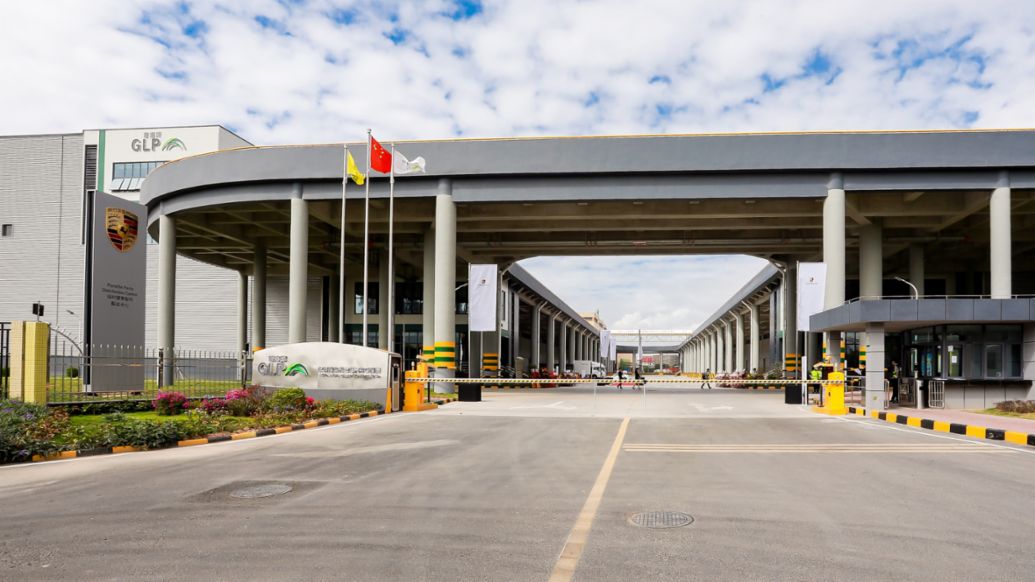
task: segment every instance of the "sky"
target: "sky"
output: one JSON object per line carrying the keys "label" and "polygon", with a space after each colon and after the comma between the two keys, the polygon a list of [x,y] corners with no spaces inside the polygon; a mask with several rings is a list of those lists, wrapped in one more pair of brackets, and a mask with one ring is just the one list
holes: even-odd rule
{"label": "sky", "polygon": [[[44,0],[0,4],[1,135],[78,131],[84,128],[222,124],[258,145],[362,140],[369,126],[383,139],[760,131],[1035,127],[1035,2],[990,0],[784,0],[696,1],[436,0],[420,1],[244,0],[217,2],[138,0]],[[527,268],[579,311],[599,311],[610,327],[694,328],[762,266],[752,258],[662,257],[575,259],[562,257],[527,260]],[[615,284],[615,273],[628,273],[644,282]],[[576,268],[585,284],[558,275]],[[705,273],[714,284],[686,286],[699,280]],[[647,271],[675,276],[638,277]]]}

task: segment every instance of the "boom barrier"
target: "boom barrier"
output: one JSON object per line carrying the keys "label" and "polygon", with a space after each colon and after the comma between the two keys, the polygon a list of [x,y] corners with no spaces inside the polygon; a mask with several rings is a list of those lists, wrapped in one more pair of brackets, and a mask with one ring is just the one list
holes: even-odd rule
{"label": "boom barrier", "polygon": [[411,382],[443,384],[490,384],[494,385],[509,384],[515,385],[534,384],[547,384],[562,385],[581,384],[610,385],[617,384],[630,385],[701,384],[708,383],[726,385],[734,384],[741,385],[800,385],[804,383],[811,385],[844,384],[843,380],[759,380],[731,379],[714,379],[706,380],[685,378],[684,379],[645,380],[584,379],[572,379],[558,378],[536,379],[484,378],[411,378]]}

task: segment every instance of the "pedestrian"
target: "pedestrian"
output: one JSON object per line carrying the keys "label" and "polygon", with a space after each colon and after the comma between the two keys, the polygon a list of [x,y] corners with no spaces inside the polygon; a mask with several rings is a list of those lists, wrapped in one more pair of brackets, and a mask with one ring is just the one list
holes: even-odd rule
{"label": "pedestrian", "polygon": [[711,371],[709,367],[703,375],[703,382],[702,389],[713,389],[709,381],[711,378]]}

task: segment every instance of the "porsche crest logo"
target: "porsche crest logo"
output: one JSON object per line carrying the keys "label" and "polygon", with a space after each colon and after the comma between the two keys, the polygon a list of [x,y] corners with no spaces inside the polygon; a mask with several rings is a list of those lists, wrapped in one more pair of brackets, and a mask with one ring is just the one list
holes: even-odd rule
{"label": "porsche crest logo", "polygon": [[106,208],[106,215],[107,235],[113,247],[120,252],[128,252],[134,245],[138,237],[138,215],[120,208]]}

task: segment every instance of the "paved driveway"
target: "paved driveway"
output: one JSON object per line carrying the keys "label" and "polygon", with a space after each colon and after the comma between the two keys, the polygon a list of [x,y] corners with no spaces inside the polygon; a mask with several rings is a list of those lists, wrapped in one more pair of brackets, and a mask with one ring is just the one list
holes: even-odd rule
{"label": "paved driveway", "polygon": [[[272,580],[285,579],[414,580],[721,580],[1026,579],[1035,568],[1035,556],[1027,550],[1035,521],[1031,492],[1035,476],[1035,456],[1022,448],[933,433],[861,419],[828,418],[785,405],[778,393],[678,388],[642,393],[581,388],[485,394],[485,403],[455,403],[433,412],[391,415],[286,435],[196,447],[0,468],[0,580],[71,579]],[[686,513],[695,521],[683,527],[656,530],[630,525],[636,513],[653,511]],[[292,486],[289,493],[250,500],[233,497],[265,483]]]}

